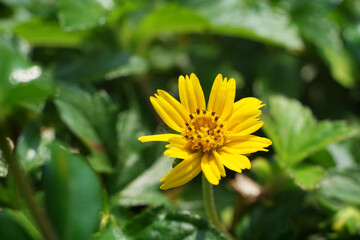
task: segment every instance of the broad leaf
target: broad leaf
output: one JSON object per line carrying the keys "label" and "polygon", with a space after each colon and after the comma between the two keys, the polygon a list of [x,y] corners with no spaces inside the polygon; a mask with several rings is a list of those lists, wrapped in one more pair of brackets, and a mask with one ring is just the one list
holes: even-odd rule
{"label": "broad leaf", "polygon": [[[274,96],[270,98],[270,115],[263,115],[265,121],[264,130],[273,142],[273,146],[277,155],[277,159],[280,164],[289,170],[289,174],[294,178],[296,183],[303,188],[308,190],[313,189],[317,186],[322,177],[325,174],[323,170],[314,166],[307,166],[304,168],[298,165],[311,155],[323,149],[328,145],[354,136],[359,133],[359,128],[348,126],[345,122],[337,121],[325,121],[317,122],[309,109],[303,106],[295,100],[291,100],[284,97]],[[325,163],[325,167],[331,165],[331,163]]]}
{"label": "broad leaf", "polygon": [[13,210],[2,209],[0,212],[0,233],[1,239],[6,240],[15,240],[13,239],[20,240],[29,240],[31,239],[29,235],[25,232],[23,228],[16,222],[8,211],[12,211]]}
{"label": "broad leaf", "polygon": [[314,1],[304,1],[300,3],[300,9],[297,14],[294,14],[294,22],[296,23],[305,39],[314,45],[321,56],[330,69],[331,73],[335,80],[345,87],[351,87],[356,83],[356,79],[355,75],[356,71],[356,65],[350,54],[345,47],[342,38],[342,32],[331,16],[326,8],[328,4],[320,4]]}
{"label": "broad leaf", "polygon": [[190,9],[181,7],[174,4],[169,4],[158,8],[148,14],[141,22],[136,32],[136,36],[139,42],[139,48],[144,48],[149,41],[153,38],[161,34],[172,33],[198,33],[205,30],[209,26],[209,22],[202,16]]}
{"label": "broad leaf", "polygon": [[105,50],[102,49],[101,51],[96,51],[85,54],[72,57],[71,59],[61,64],[59,68],[56,70],[56,74],[57,78],[71,82],[90,83],[88,82],[102,81],[105,79],[112,79],[116,77],[123,76],[129,74],[136,73],[140,73],[146,69],[146,63],[138,59],[131,57],[129,53]]}
{"label": "broad leaf", "polygon": [[360,167],[358,166],[342,170],[334,169],[330,171],[327,175],[322,181],[319,189],[319,193],[325,197],[350,204],[360,205],[360,173],[359,175]]}
{"label": "broad leaf", "polygon": [[55,103],[62,119],[73,132],[90,150],[95,152],[92,160],[100,161],[100,165],[109,169],[110,166],[107,159],[109,159],[114,162],[117,160],[118,151],[117,138],[115,127],[117,116],[117,106],[113,103],[108,95],[104,91],[95,93],[92,94],[74,86],[68,84],[64,84],[59,87],[59,93]]}
{"label": "broad leaf", "polygon": [[26,39],[32,46],[61,47],[79,47],[88,33],[89,32],[66,32],[60,27],[59,23],[53,21],[49,21],[33,20],[19,25],[14,29],[14,33]]}
{"label": "broad leaf", "polygon": [[324,169],[316,165],[301,165],[290,169],[290,173],[294,179],[295,183],[305,190],[313,190],[319,187],[319,185],[323,177],[325,176],[326,172]]}
{"label": "broad leaf", "polygon": [[337,121],[324,121],[317,123],[317,122],[309,109],[301,105],[298,101],[279,96],[274,96],[270,98],[270,112],[271,116],[265,115],[263,117],[266,123],[264,126],[265,131],[273,142],[273,146],[277,152],[279,161],[287,165],[292,166],[296,165],[315,152],[324,148],[329,144],[350,138],[359,133],[359,128],[348,126],[345,122]]}
{"label": "broad leaf", "polygon": [[269,4],[249,1],[244,1],[224,0],[222,1],[212,0],[210,1],[186,1],[188,6],[192,7],[203,16],[210,21],[212,31],[220,34],[232,36],[237,36],[251,39],[270,44],[282,46],[290,49],[299,50],[303,49],[303,43],[298,33],[296,26],[292,25],[289,17],[286,12],[280,10],[270,6]]}
{"label": "broad leaf", "polygon": [[0,101],[1,112],[10,108],[14,109],[14,107],[22,106],[30,109],[34,111],[37,111],[41,109],[46,99],[54,93],[54,90],[51,75],[45,72],[41,66],[31,62],[21,50],[22,42],[11,41],[3,36],[0,36]]}
{"label": "broad leaf", "polygon": [[101,206],[101,193],[99,180],[92,170],[81,157],[70,153],[61,145],[54,143],[49,146],[51,153],[51,160],[47,165],[44,172],[45,198],[46,208],[53,223],[61,239],[73,239],[75,240],[88,239],[95,229],[99,221]]}
{"label": "broad leaf", "polygon": [[107,13],[105,7],[100,3],[104,1],[92,0],[79,0],[75,1],[69,0],[58,0],[58,15],[61,26],[67,31],[82,30],[95,27],[101,24],[105,24]]}
{"label": "broad leaf", "polygon": [[163,193],[159,189],[160,185],[159,181],[167,172],[171,170],[171,163],[173,159],[169,158],[165,156],[162,156],[150,167],[129,183],[117,194],[113,196],[111,200],[113,205],[130,206],[144,205],[153,204],[165,204],[170,205],[169,201]]}

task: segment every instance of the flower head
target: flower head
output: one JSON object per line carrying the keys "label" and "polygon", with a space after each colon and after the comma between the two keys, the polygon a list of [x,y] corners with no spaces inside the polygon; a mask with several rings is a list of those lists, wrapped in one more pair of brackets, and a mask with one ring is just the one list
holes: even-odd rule
{"label": "flower head", "polygon": [[262,102],[256,98],[250,97],[242,99],[234,103],[235,98],[236,84],[234,79],[223,78],[221,74],[217,75],[212,87],[208,103],[206,107],[204,94],[199,81],[194,73],[189,76],[179,76],[179,87],[180,102],[163,90],[158,90],[154,97],[149,98],[156,111],[165,123],[178,133],[160,134],[140,137],[139,140],[143,142],[154,141],[160,141],[169,142],[164,155],[171,157],[184,159],[161,179],[162,184],[160,188],[164,190],[183,185],[195,177],[202,171],[209,182],[214,185],[218,184],[220,179],[226,175],[224,166],[239,173],[244,169],[250,169],[251,163],[246,155],[259,151],[269,151],[265,148],[272,143],[269,139],[252,135],[251,134],[259,129],[264,123],[258,118],[261,113]]}

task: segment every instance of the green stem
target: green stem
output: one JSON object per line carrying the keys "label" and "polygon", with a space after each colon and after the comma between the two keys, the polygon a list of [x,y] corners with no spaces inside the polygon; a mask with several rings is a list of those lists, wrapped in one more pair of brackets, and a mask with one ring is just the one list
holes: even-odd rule
{"label": "green stem", "polygon": [[54,231],[45,213],[40,207],[36,201],[34,197],[34,192],[30,184],[26,178],[25,174],[23,170],[17,161],[13,153],[5,134],[5,128],[0,121],[0,148],[6,161],[9,166],[9,170],[15,179],[20,192],[22,196],[26,202],[29,208],[43,235],[44,239],[49,240],[55,240],[57,239]]}
{"label": "green stem", "polygon": [[216,212],[214,201],[212,185],[209,183],[204,174],[203,174],[202,178],[203,196],[204,203],[207,216],[210,222],[217,227],[226,235],[231,239],[235,239],[220,222]]}

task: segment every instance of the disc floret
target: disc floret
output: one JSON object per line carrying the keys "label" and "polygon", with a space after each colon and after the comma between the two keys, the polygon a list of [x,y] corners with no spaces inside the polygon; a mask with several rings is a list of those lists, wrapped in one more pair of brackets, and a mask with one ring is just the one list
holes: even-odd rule
{"label": "disc floret", "polygon": [[210,112],[204,109],[200,110],[198,107],[195,112],[189,114],[189,120],[185,124],[184,129],[182,133],[187,140],[190,145],[191,149],[197,151],[208,152],[216,149],[224,144],[226,135],[226,131],[224,127],[224,124],[219,121],[219,116],[213,111]]}

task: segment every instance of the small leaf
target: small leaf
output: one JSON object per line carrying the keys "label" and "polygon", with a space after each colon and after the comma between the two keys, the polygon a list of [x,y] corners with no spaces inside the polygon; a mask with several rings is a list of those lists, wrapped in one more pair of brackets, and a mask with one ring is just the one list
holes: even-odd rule
{"label": "small leaf", "polygon": [[8,166],[1,158],[1,150],[0,152],[0,178],[5,177],[7,177],[8,173]]}
{"label": "small leaf", "polygon": [[165,156],[162,156],[150,167],[129,183],[117,194],[113,196],[111,200],[114,205],[131,206],[141,205],[156,204],[164,204],[171,205],[166,197],[166,196],[161,193],[159,189],[160,184],[159,180],[169,171],[171,170],[171,159]]}
{"label": "small leaf", "polygon": [[94,234],[92,240],[127,240],[127,239],[123,232],[121,228],[116,226],[112,226],[100,233],[98,233]]}
{"label": "small leaf", "polygon": [[45,161],[49,160],[49,151],[46,145],[53,140],[54,136],[54,132],[50,129],[46,129],[40,132],[40,128],[35,122],[31,122],[27,124],[24,130],[21,134],[18,140],[16,149],[17,159],[21,162],[23,167],[26,172],[32,171],[32,170],[42,166]]}
{"label": "small leaf", "polygon": [[191,239],[224,240],[229,239],[223,235],[220,231],[211,225],[206,220],[202,219],[196,215],[192,215],[188,213],[180,212],[171,213],[166,211],[163,207],[159,206],[147,210],[134,218],[125,225],[124,232],[127,237],[134,239],[143,239],[152,240],[165,238],[174,240]]}

